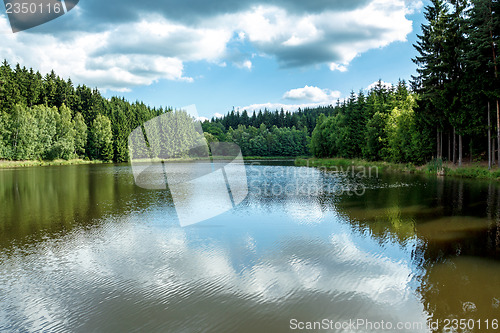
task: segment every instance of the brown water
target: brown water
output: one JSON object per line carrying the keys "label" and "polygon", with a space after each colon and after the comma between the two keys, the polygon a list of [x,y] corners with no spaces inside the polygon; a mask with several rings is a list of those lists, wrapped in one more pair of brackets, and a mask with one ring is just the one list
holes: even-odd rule
{"label": "brown water", "polygon": [[[323,331],[372,332],[381,321],[393,324],[392,331],[430,331],[426,324],[439,322],[439,332],[448,324],[450,332],[486,331],[486,324],[490,329],[500,317],[500,189],[497,183],[403,175],[384,175],[362,179],[342,174],[270,163],[275,165],[247,165],[249,196],[233,210],[198,224],[183,228],[179,226],[171,196],[165,191],[141,189],[135,185],[129,165],[91,165],[0,170],[0,331],[121,332],[125,331],[212,332],[275,332],[302,331],[295,324],[327,320],[332,324]],[[333,326],[362,319],[372,324],[341,330]],[[463,329],[453,330],[453,319],[463,320]],[[399,322],[407,325],[407,330],[395,328]]]}

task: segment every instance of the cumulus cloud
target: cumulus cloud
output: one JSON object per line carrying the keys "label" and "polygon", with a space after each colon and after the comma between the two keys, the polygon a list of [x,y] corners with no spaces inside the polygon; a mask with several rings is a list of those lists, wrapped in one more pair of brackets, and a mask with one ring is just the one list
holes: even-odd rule
{"label": "cumulus cloud", "polygon": [[[80,3],[75,9],[60,18],[36,28],[16,34],[3,34],[0,54],[13,63],[18,62],[45,72],[54,69],[60,75],[72,77],[73,81],[86,83],[107,89],[125,90],[138,85],[147,85],[161,79],[174,80],[193,80],[184,74],[185,62],[205,61],[220,65],[229,62],[242,69],[251,70],[253,65],[243,48],[250,44],[260,55],[273,57],[282,67],[299,67],[325,64],[331,70],[346,71],[351,60],[369,49],[383,47],[395,41],[404,41],[412,29],[412,22],[405,17],[421,5],[421,0],[363,0],[357,1],[341,0],[325,1],[245,0],[241,1],[223,0],[212,2],[193,0],[179,2],[171,0],[159,2],[146,0],[140,2],[128,0],[114,0],[106,1],[89,0]],[[0,15],[0,31],[8,31],[8,21],[6,15]]]}
{"label": "cumulus cloud", "polygon": [[248,70],[251,70],[252,68],[252,62],[249,60],[245,60],[241,62],[235,62],[235,66],[239,68],[244,68]]}
{"label": "cumulus cloud", "polygon": [[322,89],[318,87],[307,85],[303,88],[292,89],[286,92],[283,96],[284,99],[295,100],[307,100],[313,102],[325,102],[330,103],[336,99],[340,98],[341,94],[339,91],[332,91],[328,89]]}
{"label": "cumulus cloud", "polygon": [[285,111],[294,112],[298,110],[298,109],[313,108],[327,104],[323,103],[301,103],[296,104],[278,103],[273,103],[269,102],[267,103],[253,104],[238,108],[242,110],[246,110],[249,112],[257,111],[266,109],[271,111],[284,109]]}
{"label": "cumulus cloud", "polygon": [[330,63],[329,67],[331,71],[335,71],[337,70],[341,72],[345,72],[347,71],[347,67],[348,66],[335,63]]}
{"label": "cumulus cloud", "polygon": [[[181,57],[159,52],[155,54],[117,52],[113,51],[107,52],[101,51],[122,37],[118,32],[125,27],[117,26],[115,30],[98,33],[92,33],[76,34],[71,38],[60,39],[50,34],[39,34],[23,33],[2,35],[3,39],[0,45],[0,53],[12,63],[18,62],[46,73],[54,69],[58,75],[72,78],[73,82],[80,83],[85,83],[105,90],[126,91],[134,86],[143,85],[148,85],[160,79],[192,81],[192,78],[183,76],[184,65]],[[5,18],[0,17],[0,25],[3,29],[8,25]]]}
{"label": "cumulus cloud", "polygon": [[379,85],[379,82],[381,86],[387,89],[392,89],[393,87],[392,83],[389,83],[384,81],[375,81],[366,88],[367,91],[371,90]]}
{"label": "cumulus cloud", "polygon": [[333,105],[341,97],[341,93],[339,91],[335,91],[328,89],[324,89],[314,86],[310,86],[306,85],[305,87],[292,89],[285,92],[282,97],[285,100],[292,101],[296,103],[270,102],[253,104],[241,107],[238,108],[250,112],[257,111],[266,109],[271,111],[284,109],[283,110],[291,112],[297,111],[298,109],[311,108],[322,106]]}

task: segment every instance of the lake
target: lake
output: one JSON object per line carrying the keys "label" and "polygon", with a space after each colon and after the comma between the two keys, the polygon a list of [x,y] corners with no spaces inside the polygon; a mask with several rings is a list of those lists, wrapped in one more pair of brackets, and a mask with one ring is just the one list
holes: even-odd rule
{"label": "lake", "polygon": [[165,190],[149,190],[137,187],[129,165],[91,165],[38,167],[0,170],[0,331],[103,332],[144,331],[187,332],[280,332],[295,331],[320,323],[326,331],[372,332],[390,325],[397,331],[422,332],[458,327],[457,331],[483,331],[500,320],[500,188],[498,183],[402,174],[373,174],[360,177],[356,174],[294,167],[292,162],[247,162],[246,169],[249,192],[245,200],[234,209],[205,221],[185,227],[180,227],[171,195]]}

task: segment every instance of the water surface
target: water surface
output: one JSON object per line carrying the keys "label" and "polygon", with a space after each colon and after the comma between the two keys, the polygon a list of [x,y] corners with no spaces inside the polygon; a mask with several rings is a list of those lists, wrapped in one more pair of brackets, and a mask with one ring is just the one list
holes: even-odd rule
{"label": "water surface", "polygon": [[[406,322],[423,324],[406,331],[428,331],[425,323],[455,318],[486,320],[500,319],[500,189],[496,183],[393,174],[360,178],[350,175],[295,167],[285,162],[269,162],[265,165],[247,165],[249,196],[233,210],[198,224],[181,229],[168,191],[143,189],[135,185],[129,165],[90,165],[0,170],[0,331],[120,332],[124,331],[213,332],[290,331],[290,319],[305,322],[327,319],[337,322],[361,319],[373,322]],[[359,332],[374,330],[359,328]]]}

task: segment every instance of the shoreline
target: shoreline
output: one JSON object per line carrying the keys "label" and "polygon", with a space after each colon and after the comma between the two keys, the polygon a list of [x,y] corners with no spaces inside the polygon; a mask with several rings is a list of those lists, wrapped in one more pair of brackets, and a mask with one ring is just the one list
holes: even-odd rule
{"label": "shoreline", "polygon": [[[22,160],[18,161],[10,160],[0,160],[0,169],[31,167],[55,166],[76,165],[95,164],[116,163],[114,162],[107,162],[99,160],[69,159],[69,160],[58,159],[49,161],[45,160]],[[292,161],[296,160],[296,157],[270,156],[243,156],[243,160],[252,160],[279,161],[283,160]],[[200,159],[179,159],[175,162],[191,161],[198,160]],[[217,157],[213,160],[223,159],[225,158],[217,158]],[[131,162],[124,162],[129,164]]]}
{"label": "shoreline", "polygon": [[[382,161],[369,161],[361,159],[325,158],[288,157],[280,156],[243,156],[243,161],[294,161],[294,166],[305,167],[327,168],[326,169],[359,167],[368,168],[376,168],[378,172],[391,172],[421,174],[438,177],[449,177],[490,180],[500,180],[500,169],[496,165],[490,170],[485,166],[478,162],[472,163],[465,163],[461,168],[449,162],[437,162],[433,161],[421,166],[417,166],[411,163],[394,163]],[[91,160],[75,159],[65,160],[59,159],[50,161],[28,160],[17,161],[5,160],[0,160],[0,169],[5,169],[29,167],[59,166],[74,165],[103,164],[115,162],[107,162],[99,160]],[[181,162],[184,160],[180,159],[176,162]]]}
{"label": "shoreline", "polygon": [[29,167],[34,167],[55,166],[73,165],[96,164],[100,164],[109,163],[104,161],[96,160],[92,160],[74,159],[66,160],[58,159],[50,161],[40,160],[23,160],[19,161],[5,160],[0,160],[0,169],[18,168]]}
{"label": "shoreline", "polygon": [[490,170],[479,162],[467,163],[459,167],[450,162],[431,161],[424,165],[417,166],[411,163],[393,163],[381,161],[370,161],[359,159],[327,158],[297,158],[294,165],[305,167],[340,168],[359,167],[376,168],[381,172],[393,172],[421,174],[438,177],[450,177],[476,179],[495,180],[500,180],[500,169],[496,165]]}

